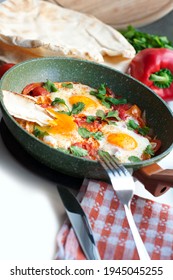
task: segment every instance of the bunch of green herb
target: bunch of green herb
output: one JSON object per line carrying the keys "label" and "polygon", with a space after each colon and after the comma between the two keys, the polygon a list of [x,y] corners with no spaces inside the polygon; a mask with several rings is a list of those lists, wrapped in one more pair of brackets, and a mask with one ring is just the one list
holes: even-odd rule
{"label": "bunch of green herb", "polygon": [[128,26],[126,29],[122,30],[120,30],[121,33],[135,49],[137,53],[142,50],[148,48],[164,48],[173,49],[173,44],[166,36],[162,36],[151,34],[147,34],[149,33],[142,32],[136,29],[132,26]]}

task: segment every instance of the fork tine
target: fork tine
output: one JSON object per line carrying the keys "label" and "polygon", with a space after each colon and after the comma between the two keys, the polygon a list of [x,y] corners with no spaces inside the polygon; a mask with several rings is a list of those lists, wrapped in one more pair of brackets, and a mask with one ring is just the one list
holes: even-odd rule
{"label": "fork tine", "polygon": [[104,168],[104,164],[106,164],[108,170],[109,167],[109,171],[110,169],[112,173],[117,176],[117,173],[120,177],[121,175],[121,174],[118,166],[114,164],[114,161],[113,163],[107,154],[102,155],[104,154],[101,154],[100,157],[101,162]]}
{"label": "fork tine", "polygon": [[114,156],[108,155],[107,158],[108,156],[110,161],[111,161],[114,166],[116,166],[116,168],[118,168],[122,171],[121,175],[122,173],[127,176],[131,175],[130,174],[129,172],[122,164],[118,163],[118,162]]}
{"label": "fork tine", "polygon": [[111,174],[114,175],[114,171],[112,167],[109,163],[104,157],[100,156],[100,159],[99,160],[101,164],[108,174],[109,174],[109,172],[113,173]]}

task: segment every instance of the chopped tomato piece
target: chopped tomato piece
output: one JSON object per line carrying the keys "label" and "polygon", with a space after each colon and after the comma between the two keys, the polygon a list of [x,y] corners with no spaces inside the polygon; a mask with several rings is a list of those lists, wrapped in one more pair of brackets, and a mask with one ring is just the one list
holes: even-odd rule
{"label": "chopped tomato piece", "polygon": [[127,111],[128,114],[136,118],[141,118],[141,111],[137,105],[134,105],[130,107]]}
{"label": "chopped tomato piece", "polygon": [[76,116],[75,121],[80,128],[81,126],[87,129],[92,132],[94,132],[98,131],[98,129],[103,125],[98,121],[100,120],[94,120],[93,122],[89,123],[86,121],[86,117],[81,117],[83,118],[77,117]]}
{"label": "chopped tomato piece", "polygon": [[155,154],[160,148],[161,146],[161,140],[157,139],[152,139],[151,142],[152,147]]}
{"label": "chopped tomato piece", "polygon": [[42,96],[50,94],[49,93],[46,89],[40,86],[35,87],[31,92],[31,94],[34,98],[36,96],[40,96],[41,95]]}
{"label": "chopped tomato piece", "polygon": [[118,105],[114,105],[113,108],[113,109],[118,111],[119,113],[119,117],[123,120],[124,120],[128,117],[128,113],[127,112],[131,106],[130,104],[122,104]]}
{"label": "chopped tomato piece", "polygon": [[99,144],[97,140],[93,139],[91,140],[93,141],[88,143],[87,141],[75,143],[74,146],[77,146],[84,149],[88,151],[89,157],[93,159],[94,161],[97,157],[97,153],[99,146]]}
{"label": "chopped tomato piece", "polygon": [[32,90],[37,87],[42,86],[43,83],[32,83],[28,85],[23,89],[22,94],[27,95],[28,95],[32,92],[30,91],[34,91]]}

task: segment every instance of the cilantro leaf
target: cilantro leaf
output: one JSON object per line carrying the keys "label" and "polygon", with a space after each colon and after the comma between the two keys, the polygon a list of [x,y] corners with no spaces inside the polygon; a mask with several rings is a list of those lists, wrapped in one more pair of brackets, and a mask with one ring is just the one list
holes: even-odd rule
{"label": "cilantro leaf", "polygon": [[101,140],[103,137],[103,133],[99,131],[96,132],[91,134],[91,136],[92,136],[97,140]]}
{"label": "cilantro leaf", "polygon": [[150,128],[146,126],[142,127],[143,128],[139,127],[138,129],[138,132],[142,135],[144,136],[148,134],[150,130]]}
{"label": "cilantro leaf", "polygon": [[117,120],[121,120],[121,118],[119,116],[119,112],[116,110],[112,110],[114,111],[109,111],[107,114],[106,118],[115,118]]}
{"label": "cilantro leaf", "polygon": [[150,154],[148,155],[154,156],[154,151],[152,147],[152,145],[148,145],[145,150],[144,153],[146,154]]}
{"label": "cilantro leaf", "polygon": [[127,124],[127,128],[130,130],[136,130],[140,127],[139,126],[134,120],[129,120]]}
{"label": "cilantro leaf", "polygon": [[126,104],[127,102],[127,100],[125,99],[121,99],[123,98],[119,99],[111,97],[105,97],[105,101],[111,103],[109,104],[117,105],[122,104]]}
{"label": "cilantro leaf", "polygon": [[83,102],[78,102],[74,104],[73,104],[71,112],[71,114],[78,114],[79,113],[84,109],[85,105]]}
{"label": "cilantro leaf", "polygon": [[62,83],[61,86],[67,88],[73,88],[73,84],[71,83]]}
{"label": "cilantro leaf", "polygon": [[102,83],[98,89],[98,93],[102,95],[105,95],[106,93],[106,87],[104,83],[103,84]]}
{"label": "cilantro leaf", "polygon": [[88,151],[84,149],[77,146],[71,146],[70,148],[70,152],[74,155],[79,157],[83,157],[88,155]]}
{"label": "cilantro leaf", "polygon": [[135,156],[130,156],[128,159],[129,161],[134,162],[140,162],[141,160],[141,159]]}
{"label": "cilantro leaf", "polygon": [[56,149],[67,154],[70,154],[70,151],[64,148],[58,148]]}
{"label": "cilantro leaf", "polygon": [[96,139],[97,140],[101,140],[103,136],[103,133],[99,131],[95,132],[91,132],[85,128],[83,127],[79,127],[78,129],[78,133],[79,133],[81,137],[86,138],[92,137]]}
{"label": "cilantro leaf", "polygon": [[101,118],[101,120],[104,120],[105,118],[105,114],[103,110],[97,110],[96,112],[96,116]]}
{"label": "cilantro leaf", "polygon": [[42,138],[46,135],[47,135],[49,134],[45,131],[41,131],[38,127],[34,127],[34,129],[33,133],[35,137],[43,139]]}
{"label": "cilantro leaf", "polygon": [[79,133],[81,137],[85,138],[89,138],[91,136],[91,132],[90,131],[83,127],[79,127],[78,129],[78,133]]}
{"label": "cilantro leaf", "polygon": [[150,129],[150,128],[146,126],[142,127],[141,127],[133,120],[129,120],[129,122],[127,124],[127,128],[130,130],[135,130],[139,132],[137,133],[139,133],[143,136],[147,135],[149,133]]}
{"label": "cilantro leaf", "polygon": [[88,124],[89,123],[94,122],[96,119],[96,117],[92,116],[87,116],[86,120]]}
{"label": "cilantro leaf", "polygon": [[52,101],[51,105],[54,106],[57,104],[65,104],[63,105],[67,106],[64,99],[62,99],[57,97]]}
{"label": "cilantro leaf", "polygon": [[57,92],[58,90],[58,89],[52,81],[48,80],[46,81],[48,82],[45,82],[43,87],[49,92]]}

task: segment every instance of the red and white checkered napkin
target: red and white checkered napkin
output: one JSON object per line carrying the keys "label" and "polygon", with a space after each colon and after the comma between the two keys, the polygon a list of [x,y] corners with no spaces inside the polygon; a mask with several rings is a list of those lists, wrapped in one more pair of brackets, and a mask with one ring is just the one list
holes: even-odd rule
{"label": "red and white checkered napkin", "polygon": [[[79,199],[81,199],[81,204],[90,221],[97,246],[100,253],[101,259],[108,260],[126,260],[139,259],[133,238],[125,214],[123,205],[119,202],[115,192],[113,191],[111,186],[104,182],[89,180],[85,180],[84,183],[79,192]],[[135,222],[139,230],[141,236],[144,242],[151,259],[156,260],[156,259],[169,260],[173,259],[173,208],[168,205],[158,203],[151,200],[142,198],[135,195],[132,200],[131,207]],[[85,259],[85,257],[76,238],[75,234],[68,220],[63,225],[57,236],[57,240],[58,250],[57,249],[56,259],[69,259],[80,260]]]}

